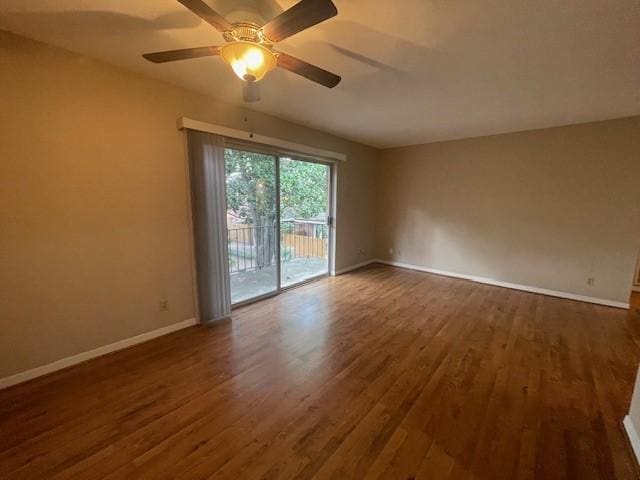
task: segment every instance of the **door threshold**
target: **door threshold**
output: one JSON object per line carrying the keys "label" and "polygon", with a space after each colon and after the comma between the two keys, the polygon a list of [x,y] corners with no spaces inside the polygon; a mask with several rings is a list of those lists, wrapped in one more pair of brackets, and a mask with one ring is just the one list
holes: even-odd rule
{"label": "door threshold", "polygon": [[254,303],[263,300],[270,298],[279,294],[281,292],[277,290],[272,292],[271,292],[247,299],[236,303],[232,303],[231,306],[232,309],[243,307]]}
{"label": "door threshold", "polygon": [[301,281],[287,286],[281,287],[280,291],[282,292],[296,288],[320,280],[320,279],[329,277],[329,273],[327,272]]}
{"label": "door threshold", "polygon": [[232,311],[237,308],[244,307],[266,299],[274,297],[280,294],[285,292],[299,287],[304,286],[330,276],[328,272],[327,273],[315,276],[297,283],[284,287],[282,287],[278,290],[271,292],[236,303],[231,305]]}

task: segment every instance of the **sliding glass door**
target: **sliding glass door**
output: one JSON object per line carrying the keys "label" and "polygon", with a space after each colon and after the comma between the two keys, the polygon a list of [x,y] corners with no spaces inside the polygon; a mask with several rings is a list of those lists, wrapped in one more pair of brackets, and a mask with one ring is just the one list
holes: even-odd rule
{"label": "sliding glass door", "polygon": [[329,230],[328,219],[330,215],[329,191],[330,183],[330,169],[329,165],[281,157],[279,166],[280,178],[281,286],[286,287],[329,273]]}
{"label": "sliding glass door", "polygon": [[232,305],[240,303],[275,292],[279,289],[278,256],[277,189],[277,157],[270,155],[226,148],[225,153],[227,213],[227,228]]}
{"label": "sliding glass door", "polygon": [[226,148],[225,155],[227,214],[227,232],[232,304],[236,305],[275,293],[281,289],[328,274],[330,253],[330,227],[328,223],[331,209],[330,201],[331,169],[329,165],[234,148]]}

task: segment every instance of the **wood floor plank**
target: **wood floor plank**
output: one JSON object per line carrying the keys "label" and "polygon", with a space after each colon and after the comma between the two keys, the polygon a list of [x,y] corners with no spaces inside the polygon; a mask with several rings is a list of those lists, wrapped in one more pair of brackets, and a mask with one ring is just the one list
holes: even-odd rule
{"label": "wood floor plank", "polygon": [[337,277],[322,280],[235,311],[232,320],[209,327],[192,327],[0,392],[0,479],[265,478],[444,479],[637,478],[637,469],[620,425],[628,408],[640,354],[640,324],[622,310],[538,295],[380,265],[375,265]]}

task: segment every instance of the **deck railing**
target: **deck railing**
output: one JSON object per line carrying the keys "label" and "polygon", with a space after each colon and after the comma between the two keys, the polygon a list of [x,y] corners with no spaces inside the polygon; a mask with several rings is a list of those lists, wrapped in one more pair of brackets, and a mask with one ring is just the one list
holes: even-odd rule
{"label": "deck railing", "polygon": [[[248,225],[238,225],[228,229],[229,273],[235,273],[265,268],[277,264],[277,244],[276,240],[277,232],[276,224],[262,226]],[[300,258],[326,258],[328,251],[328,224],[314,221],[287,220],[280,223],[281,247],[280,257],[282,263],[293,261]]]}

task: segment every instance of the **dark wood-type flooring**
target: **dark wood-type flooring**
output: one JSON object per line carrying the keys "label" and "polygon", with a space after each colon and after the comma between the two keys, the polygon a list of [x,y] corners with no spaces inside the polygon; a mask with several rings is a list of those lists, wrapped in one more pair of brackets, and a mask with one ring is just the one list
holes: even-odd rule
{"label": "dark wood-type flooring", "polygon": [[640,328],[626,311],[389,267],[376,265],[338,277],[322,280],[238,310],[231,320],[209,327],[193,327],[0,392],[0,479],[196,478],[229,479],[275,478],[362,479],[557,479],[636,479],[636,467],[620,422],[628,409],[640,353]]}

